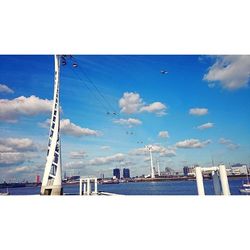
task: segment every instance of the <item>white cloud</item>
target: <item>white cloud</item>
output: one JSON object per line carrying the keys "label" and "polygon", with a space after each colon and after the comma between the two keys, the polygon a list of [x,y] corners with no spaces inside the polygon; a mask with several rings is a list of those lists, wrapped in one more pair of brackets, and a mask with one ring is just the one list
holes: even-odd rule
{"label": "white cloud", "polygon": [[212,143],[211,142],[211,140],[201,141],[197,139],[186,139],[188,140],[181,141],[176,143],[176,147],[179,148],[202,148],[208,144]]}
{"label": "white cloud", "polygon": [[215,125],[214,124],[209,122],[210,123],[206,123],[201,125],[197,127],[198,129],[203,130],[211,128]]}
{"label": "white cloud", "polygon": [[7,138],[5,139],[0,139],[0,152],[12,152],[16,151],[23,152],[32,151],[36,151],[37,149],[36,145],[35,145],[31,139],[27,138]]}
{"label": "white cloud", "polygon": [[143,155],[148,154],[149,150],[148,149],[149,146],[152,148],[152,152],[154,153],[158,153],[163,157],[171,157],[176,156],[176,154],[175,149],[170,147],[166,147],[159,145],[147,145],[146,147],[138,148],[133,151],[132,154],[139,155]]}
{"label": "white cloud", "polygon": [[37,146],[31,139],[27,138],[6,138],[4,139],[0,139],[0,166],[4,167],[9,166],[13,167],[14,166],[19,165],[30,159],[34,158],[34,154],[32,157],[32,152],[39,150]]}
{"label": "white cloud", "polygon": [[142,122],[138,119],[131,118],[125,119],[120,118],[122,119],[117,119],[113,121],[114,123],[122,125],[127,125],[129,127],[133,127],[133,126],[142,124]]}
{"label": "white cloud", "polygon": [[60,125],[61,133],[74,136],[98,136],[99,134],[99,132],[98,131],[87,128],[83,128],[79,126],[76,125],[69,120],[71,119],[63,119],[62,121],[61,119]]}
{"label": "white cloud", "polygon": [[103,150],[110,150],[112,148],[109,146],[101,146],[100,148]]}
{"label": "white cloud", "polygon": [[7,152],[11,152],[14,150],[12,148],[0,143],[0,152],[2,153]]}
{"label": "white cloud", "polygon": [[206,108],[192,108],[189,110],[189,114],[192,115],[200,116],[208,114],[208,109]]}
{"label": "white cloud", "polygon": [[119,153],[111,156],[99,157],[89,160],[88,164],[91,165],[103,165],[115,162],[123,161],[125,159],[125,155],[121,153]]}
{"label": "white cloud", "polygon": [[12,168],[8,170],[7,169],[7,174],[17,174],[18,172],[18,174],[22,172],[26,172],[31,170],[29,169],[32,167],[28,166],[19,166],[21,167]]}
{"label": "white cloud", "polygon": [[154,103],[141,107],[140,112],[144,112],[155,113],[160,116],[165,115],[166,115],[166,110],[167,108],[163,103],[159,102],[154,102]]}
{"label": "white cloud", "polygon": [[233,150],[238,149],[239,147],[239,145],[232,142],[232,140],[223,138],[220,138],[219,141],[219,143],[225,145],[228,149]]}
{"label": "white cloud", "polygon": [[[83,128],[71,122],[70,119],[62,119],[60,122],[60,130],[62,134],[64,134],[78,137],[83,136],[98,136],[101,134],[98,131],[87,128]],[[47,119],[45,122],[41,123],[39,123],[39,126],[46,128],[50,126],[50,119]]]}
{"label": "white cloud", "polygon": [[239,148],[240,146],[237,144],[231,143],[227,145],[227,148],[231,150],[235,150]]}
{"label": "white cloud", "polygon": [[160,131],[158,135],[159,137],[164,138],[169,138],[169,134],[168,131]]}
{"label": "white cloud", "polygon": [[64,164],[64,168],[69,172],[73,171],[73,174],[77,174],[89,176],[89,175],[100,176],[100,172],[101,173],[105,174],[106,177],[112,175],[112,171],[117,162],[118,165],[119,163],[119,167],[124,167],[128,166],[130,167],[135,164],[126,157],[125,159],[125,155],[119,153],[117,154],[111,155],[109,156],[97,157],[90,160],[82,160],[67,162]]}
{"label": "white cloud", "polygon": [[160,102],[156,102],[146,105],[143,101],[143,100],[138,93],[130,92],[126,92],[122,95],[124,96],[119,100],[119,107],[121,108],[121,112],[129,114],[144,112],[156,113],[156,114],[161,116],[166,114],[166,112],[167,106]]}
{"label": "white cloud", "polygon": [[220,144],[227,144],[231,143],[231,140],[223,138],[220,138],[219,141]]}
{"label": "white cloud", "polygon": [[10,94],[14,93],[14,91],[6,85],[2,84],[0,84],[0,93],[10,93]]}
{"label": "white cloud", "polygon": [[73,159],[82,159],[86,157],[87,155],[85,151],[81,150],[77,151],[74,151],[70,152],[70,158]]}
{"label": "white cloud", "polygon": [[209,82],[209,83],[214,82],[219,82],[219,83],[224,89],[233,90],[245,87],[249,86],[248,85],[249,80],[250,76],[250,56],[248,55],[227,55],[225,56],[217,56],[214,64],[208,69],[208,73],[204,75],[203,79]]}
{"label": "white cloud", "polygon": [[81,160],[77,161],[75,161],[67,162],[65,163],[64,168],[67,169],[65,168],[72,170],[78,170],[82,168],[85,168],[86,166],[86,162],[85,162]]}
{"label": "white cloud", "polygon": [[135,113],[137,113],[142,106],[143,106],[143,102],[138,93],[129,92],[125,92],[123,95],[123,96],[119,101],[119,107],[121,108],[121,112],[130,114]]}
{"label": "white cloud", "polygon": [[151,161],[151,158],[148,156],[144,158],[144,162],[148,162]]}
{"label": "white cloud", "polygon": [[46,113],[51,112],[52,102],[52,101],[45,99],[41,99],[38,97],[31,95],[33,96],[27,97],[21,96],[17,98],[11,100],[5,99],[0,99],[0,120],[3,120],[9,122],[16,122],[19,117],[22,116],[33,116],[38,115],[42,113]]}
{"label": "white cloud", "polygon": [[15,152],[7,152],[3,153],[0,153],[0,166],[17,165],[19,165],[25,162],[26,158],[24,154],[23,153]]}

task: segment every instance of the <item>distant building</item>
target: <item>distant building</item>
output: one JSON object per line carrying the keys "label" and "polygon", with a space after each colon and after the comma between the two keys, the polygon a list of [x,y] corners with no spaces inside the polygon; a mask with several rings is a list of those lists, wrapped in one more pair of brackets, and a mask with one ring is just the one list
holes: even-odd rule
{"label": "distant building", "polygon": [[113,176],[117,178],[118,179],[120,179],[120,169],[119,168],[115,168],[114,170],[113,168]]}
{"label": "distant building", "polygon": [[123,178],[125,179],[126,178],[130,178],[130,169],[126,168],[123,168]]}
{"label": "distant building", "polygon": [[36,178],[36,183],[39,184],[40,184],[41,180],[40,179],[40,175],[37,175]]}
{"label": "distant building", "polygon": [[191,167],[185,166],[183,168],[183,172],[184,176],[194,176],[195,174],[195,167]]}
{"label": "distant building", "polygon": [[183,172],[184,176],[188,176],[189,171],[189,167],[188,166],[184,166],[183,168]]}

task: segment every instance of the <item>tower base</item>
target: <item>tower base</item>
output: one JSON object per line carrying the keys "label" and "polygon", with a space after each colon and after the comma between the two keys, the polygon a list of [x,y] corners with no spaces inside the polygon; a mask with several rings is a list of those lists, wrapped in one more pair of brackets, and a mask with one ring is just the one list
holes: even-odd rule
{"label": "tower base", "polygon": [[63,195],[63,190],[62,186],[45,186],[43,187],[42,185],[41,192],[40,194],[43,195]]}

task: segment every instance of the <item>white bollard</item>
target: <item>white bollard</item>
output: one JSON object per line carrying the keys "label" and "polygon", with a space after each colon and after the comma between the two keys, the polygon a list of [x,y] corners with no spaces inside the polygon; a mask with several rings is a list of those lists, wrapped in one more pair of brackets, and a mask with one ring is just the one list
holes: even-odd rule
{"label": "white bollard", "polygon": [[83,193],[85,196],[87,191],[86,188],[86,183],[84,179],[83,186]]}
{"label": "white bollard", "polygon": [[82,179],[80,179],[80,190],[79,195],[82,195]]}
{"label": "white bollard", "polygon": [[87,195],[90,195],[91,193],[91,185],[89,177],[87,180]]}
{"label": "white bollard", "polygon": [[94,193],[97,194],[97,178],[95,178],[94,181]]}
{"label": "white bollard", "polygon": [[203,183],[203,179],[201,167],[197,167],[195,168],[196,176],[196,181],[197,185],[198,195],[205,195],[204,187]]}
{"label": "white bollard", "polygon": [[218,173],[217,171],[212,171],[213,186],[214,188],[215,195],[220,195],[222,194],[220,182],[219,178]]}
{"label": "white bollard", "polygon": [[221,183],[223,195],[230,195],[230,191],[228,181],[226,169],[225,165],[220,165],[219,167],[219,171]]}

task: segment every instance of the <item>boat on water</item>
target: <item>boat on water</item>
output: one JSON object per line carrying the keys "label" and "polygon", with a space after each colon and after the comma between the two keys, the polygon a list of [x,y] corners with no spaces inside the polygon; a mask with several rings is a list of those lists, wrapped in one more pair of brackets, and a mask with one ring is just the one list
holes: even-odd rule
{"label": "boat on water", "polygon": [[241,188],[240,191],[241,194],[248,194],[246,195],[250,194],[250,188]]}
{"label": "boat on water", "polygon": [[241,194],[250,194],[250,183],[249,181],[248,170],[246,166],[246,172],[247,182],[242,184],[241,188],[239,190]]}
{"label": "boat on water", "polygon": [[239,190],[241,194],[250,194],[250,182],[246,182],[248,183],[243,183],[241,188]]}
{"label": "boat on water", "polygon": [[98,183],[100,184],[119,184],[119,180],[103,180]]}

